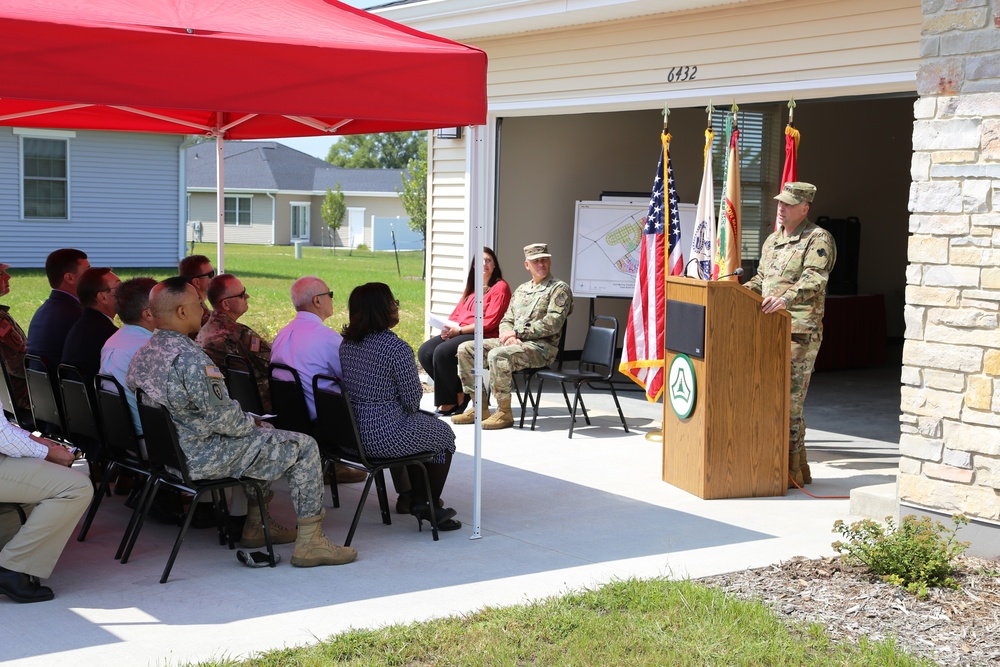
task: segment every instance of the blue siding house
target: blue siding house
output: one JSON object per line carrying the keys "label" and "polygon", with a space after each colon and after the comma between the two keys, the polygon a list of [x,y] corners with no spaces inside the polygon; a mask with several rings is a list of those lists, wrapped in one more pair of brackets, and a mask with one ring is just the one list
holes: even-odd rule
{"label": "blue siding house", "polygon": [[2,237],[2,261],[20,268],[43,267],[48,252],[59,247],[76,247],[87,253],[94,266],[131,267],[174,267],[183,250],[186,213],[184,166],[182,147],[185,137],[176,135],[0,127],[0,233]]}

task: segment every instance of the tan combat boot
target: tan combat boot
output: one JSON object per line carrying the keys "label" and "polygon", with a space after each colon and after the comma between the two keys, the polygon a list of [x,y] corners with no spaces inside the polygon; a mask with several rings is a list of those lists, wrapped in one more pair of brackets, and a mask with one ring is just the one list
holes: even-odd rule
{"label": "tan combat boot", "polygon": [[801,468],[802,452],[801,448],[789,453],[788,457],[789,463],[789,474],[788,489],[795,488],[797,484],[800,488],[804,483]]}
{"label": "tan combat boot", "polygon": [[[243,548],[254,548],[266,545],[263,527],[263,522],[257,502],[249,502],[247,514],[240,543]],[[269,514],[265,505],[266,520],[270,533],[272,544],[287,544],[296,540],[296,531],[276,523]],[[265,503],[270,503],[271,493],[269,495]]]}
{"label": "tan combat boot", "polygon": [[[453,424],[475,424],[476,404],[474,400],[470,404],[469,408],[463,414],[451,416],[451,420]],[[490,416],[488,405],[488,401],[484,399],[481,412],[484,423]]]}
{"label": "tan combat boot", "polygon": [[799,467],[804,484],[808,484],[812,483],[811,471],[807,459],[807,454],[804,445],[800,450]]}
{"label": "tan combat boot", "polygon": [[335,545],[330,542],[321,529],[321,523],[325,515],[325,509],[318,516],[298,520],[298,532],[291,561],[292,565],[298,567],[312,567],[326,565],[336,565],[349,563],[355,560],[357,556],[357,552],[354,548]]}
{"label": "tan combat boot", "polygon": [[513,414],[511,408],[511,399],[509,397],[499,401],[497,410],[487,419],[483,421],[482,428],[485,430],[497,430],[512,427],[514,423]]}

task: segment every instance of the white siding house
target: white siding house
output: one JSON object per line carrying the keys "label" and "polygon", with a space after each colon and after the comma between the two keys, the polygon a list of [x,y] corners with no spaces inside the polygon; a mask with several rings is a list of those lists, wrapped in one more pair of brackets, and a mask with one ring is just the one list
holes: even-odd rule
{"label": "white siding house", "polygon": [[49,130],[2,127],[0,131],[0,233],[3,239],[3,261],[22,268],[43,266],[48,252],[61,247],[75,247],[87,252],[93,265],[157,267],[173,266],[183,254],[184,207],[181,150],[182,136],[138,133]]}

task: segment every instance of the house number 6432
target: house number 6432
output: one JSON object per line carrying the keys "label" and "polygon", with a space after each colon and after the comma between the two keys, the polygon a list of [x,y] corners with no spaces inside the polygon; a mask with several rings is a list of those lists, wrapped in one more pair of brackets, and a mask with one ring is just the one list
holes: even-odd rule
{"label": "house number 6432", "polygon": [[695,80],[697,75],[698,67],[696,66],[678,66],[670,69],[668,72],[666,79],[668,83],[676,83]]}

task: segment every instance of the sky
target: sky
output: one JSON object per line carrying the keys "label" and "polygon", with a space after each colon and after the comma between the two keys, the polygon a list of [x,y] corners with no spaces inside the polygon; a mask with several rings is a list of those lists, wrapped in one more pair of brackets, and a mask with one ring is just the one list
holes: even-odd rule
{"label": "sky", "polygon": [[[325,159],[329,151],[330,146],[337,140],[337,137],[327,136],[315,136],[317,137],[277,138],[272,139],[300,151],[321,159]],[[340,0],[346,4],[363,9],[372,7],[380,4],[384,4],[388,0]]]}

